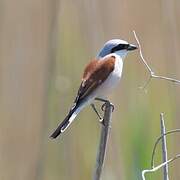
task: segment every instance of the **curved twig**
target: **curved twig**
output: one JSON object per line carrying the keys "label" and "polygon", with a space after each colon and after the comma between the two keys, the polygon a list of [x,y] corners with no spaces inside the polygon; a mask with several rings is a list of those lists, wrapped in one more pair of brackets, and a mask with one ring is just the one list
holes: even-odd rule
{"label": "curved twig", "polygon": [[156,142],[155,142],[152,154],[151,163],[151,168],[154,168],[154,158],[156,150],[156,148],[159,142],[163,137],[164,136],[166,136],[170,134],[180,132],[180,129],[176,129],[174,130],[168,131],[164,134],[163,134],[157,138]]}
{"label": "curved twig", "polygon": [[168,164],[174,161],[179,158],[180,158],[180,154],[178,154],[173,158],[172,158],[165,162],[151,169],[147,169],[142,171],[142,179],[145,180],[145,174],[150,172],[154,172]]}
{"label": "curved twig", "polygon": [[141,62],[143,63],[150,75],[150,76],[147,81],[144,85],[145,86],[140,87],[143,89],[149,84],[151,79],[154,78],[158,79],[165,80],[175,83],[180,84],[180,80],[164,76],[158,75],[156,75],[154,71],[152,69],[148,64],[144,57],[143,56],[141,45],[139,40],[135,31],[133,29],[133,33],[138,45],[139,49],[140,56],[141,58]]}

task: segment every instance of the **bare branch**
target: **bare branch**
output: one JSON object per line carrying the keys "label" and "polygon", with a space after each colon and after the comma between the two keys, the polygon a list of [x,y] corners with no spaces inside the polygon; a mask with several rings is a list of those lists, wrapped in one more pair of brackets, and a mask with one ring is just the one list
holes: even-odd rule
{"label": "bare branch", "polygon": [[157,76],[148,64],[144,57],[143,56],[141,45],[139,40],[137,36],[135,31],[133,29],[133,33],[138,45],[139,49],[140,57],[141,57],[141,61],[144,65],[148,71],[150,75],[150,79],[149,77],[148,79],[144,86],[140,87],[144,89],[150,82],[151,79],[154,78],[158,79],[165,80],[175,83],[180,84],[180,80],[179,80],[172,78],[164,76],[158,75]]}
{"label": "bare branch", "polygon": [[[164,120],[164,116],[162,112],[160,115],[161,129],[161,135],[163,136],[162,139],[162,152],[163,162],[167,162],[168,161],[167,154],[167,149],[166,140],[166,136],[164,135],[166,132]],[[169,180],[168,173],[168,162],[163,168],[163,180]]]}
{"label": "bare branch", "polygon": [[[157,139],[154,145],[152,154],[151,163],[151,169],[147,169],[142,171],[142,179],[145,180],[145,174],[147,173],[154,172],[158,170],[163,167],[166,167],[167,168],[169,163],[170,163],[179,158],[180,158],[180,154],[178,154],[173,158],[168,160],[167,157],[166,139],[166,136],[174,133],[180,132],[180,129],[176,129],[169,131],[166,132],[165,129],[163,114],[163,113],[160,114],[161,124],[161,136],[157,138]],[[163,154],[164,158],[163,159],[164,162],[161,164],[155,167],[154,164],[154,158],[157,146],[160,141],[161,140],[162,140],[162,144]],[[168,176],[168,172],[166,168],[166,171],[164,173],[164,180],[168,180],[169,179]]]}
{"label": "bare branch", "polygon": [[152,74],[153,79],[154,78],[163,79],[161,80],[166,80],[170,81],[174,83],[180,83],[180,80],[178,80],[176,79],[163,76],[159,76],[159,75]]}
{"label": "bare branch", "polygon": [[137,42],[139,49],[140,56],[142,60],[142,61],[147,69],[150,73],[150,74],[154,74],[152,70],[148,64],[147,63],[143,56],[142,51],[141,45],[135,31],[133,29],[134,36]]}
{"label": "bare branch", "polygon": [[114,106],[108,101],[105,104],[105,111],[103,121],[101,132],[100,142],[98,151],[96,160],[96,164],[94,176],[94,180],[100,180],[102,170],[104,162],[105,157],[106,149],[107,142],[110,128],[112,114]]}
{"label": "bare branch", "polygon": [[145,177],[146,172],[147,173],[154,172],[161,168],[174,161],[179,158],[180,158],[180,154],[177,154],[174,158],[170,159],[167,161],[151,169],[147,169],[142,171],[142,179],[145,180],[146,180]]}
{"label": "bare branch", "polygon": [[152,154],[151,163],[151,167],[153,170],[154,166],[154,158],[156,151],[157,146],[160,141],[163,137],[164,136],[165,136],[175,133],[180,132],[180,129],[176,129],[174,130],[168,131],[164,134],[157,138],[156,142],[155,142]]}

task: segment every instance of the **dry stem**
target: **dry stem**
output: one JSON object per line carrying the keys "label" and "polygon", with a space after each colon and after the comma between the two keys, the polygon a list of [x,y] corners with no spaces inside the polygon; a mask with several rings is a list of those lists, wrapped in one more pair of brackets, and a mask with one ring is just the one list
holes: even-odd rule
{"label": "dry stem", "polygon": [[[166,132],[166,130],[164,121],[164,117],[163,113],[160,114],[161,130],[161,135],[163,135],[162,140],[162,152],[163,162],[167,162],[168,160],[167,155],[167,151],[166,136],[164,135]],[[163,168],[163,179],[165,180],[169,180],[168,171],[168,162]]]}
{"label": "dry stem", "polygon": [[172,158],[165,162],[151,169],[147,169],[142,171],[142,179],[145,180],[146,180],[145,177],[146,172],[147,173],[154,172],[163,167],[177,159],[180,158],[180,154],[178,154],[173,158]]}
{"label": "dry stem", "polygon": [[142,52],[142,50],[140,42],[137,36],[135,31],[133,29],[133,33],[138,45],[139,49],[140,57],[141,57],[141,61],[144,65],[148,71],[149,73],[149,77],[145,84],[140,88],[143,88],[144,89],[149,83],[152,78],[154,78],[164,80],[170,81],[174,83],[180,84],[180,80],[179,80],[172,78],[164,76],[158,75],[156,75],[154,71],[152,69],[148,64],[146,60],[144,58]]}
{"label": "dry stem", "polygon": [[112,112],[114,107],[113,106],[110,102],[106,102],[105,105],[105,111],[103,121],[101,132],[100,143],[99,142],[99,147],[96,160],[96,164],[94,176],[94,180],[100,180],[101,175],[104,162],[106,150],[108,137],[109,135],[110,126],[111,122]]}

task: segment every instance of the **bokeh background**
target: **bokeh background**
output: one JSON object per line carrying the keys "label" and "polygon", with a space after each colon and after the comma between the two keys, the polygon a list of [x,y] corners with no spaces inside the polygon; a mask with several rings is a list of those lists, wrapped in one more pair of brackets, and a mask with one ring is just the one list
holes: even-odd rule
{"label": "bokeh background", "polygon": [[[54,141],[49,139],[49,135],[56,126],[65,116],[75,97],[80,81],[84,66],[95,56],[106,40],[114,38],[120,38],[135,43],[132,30],[136,30],[142,45],[144,55],[154,71],[160,74],[180,79],[180,0],[135,0],[75,0],[52,0],[16,0],[12,1],[0,0],[0,180],[84,180],[92,179],[101,126],[94,112],[88,107],[79,115],[76,122],[58,139]],[[160,133],[160,125],[159,114],[164,111],[167,130],[180,127],[180,86],[162,80],[152,80],[146,90],[138,89],[147,79],[148,73],[139,60],[138,51],[128,55],[124,64],[123,75],[121,83],[117,90],[109,97],[115,106],[105,165],[102,180],[133,180],[140,179],[141,170],[150,167],[150,159],[154,141]],[[179,135],[168,136],[168,156],[171,157],[180,151],[180,144]],[[170,166],[170,177],[175,180],[180,179],[180,162],[177,161]],[[147,179],[161,179],[163,173],[159,171],[147,176]],[[155,159],[157,163],[161,162],[160,147]]]}

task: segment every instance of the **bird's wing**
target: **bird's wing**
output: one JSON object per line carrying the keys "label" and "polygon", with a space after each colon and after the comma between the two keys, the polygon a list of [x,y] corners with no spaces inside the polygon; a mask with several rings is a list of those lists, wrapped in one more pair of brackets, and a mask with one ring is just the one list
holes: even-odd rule
{"label": "bird's wing", "polygon": [[114,69],[115,65],[115,57],[114,56],[106,57],[106,58],[102,60],[94,60],[89,63],[86,67],[84,72],[82,81],[76,98],[74,103],[76,104],[80,101],[85,98],[90,94],[100,85],[107,79],[110,74]]}

